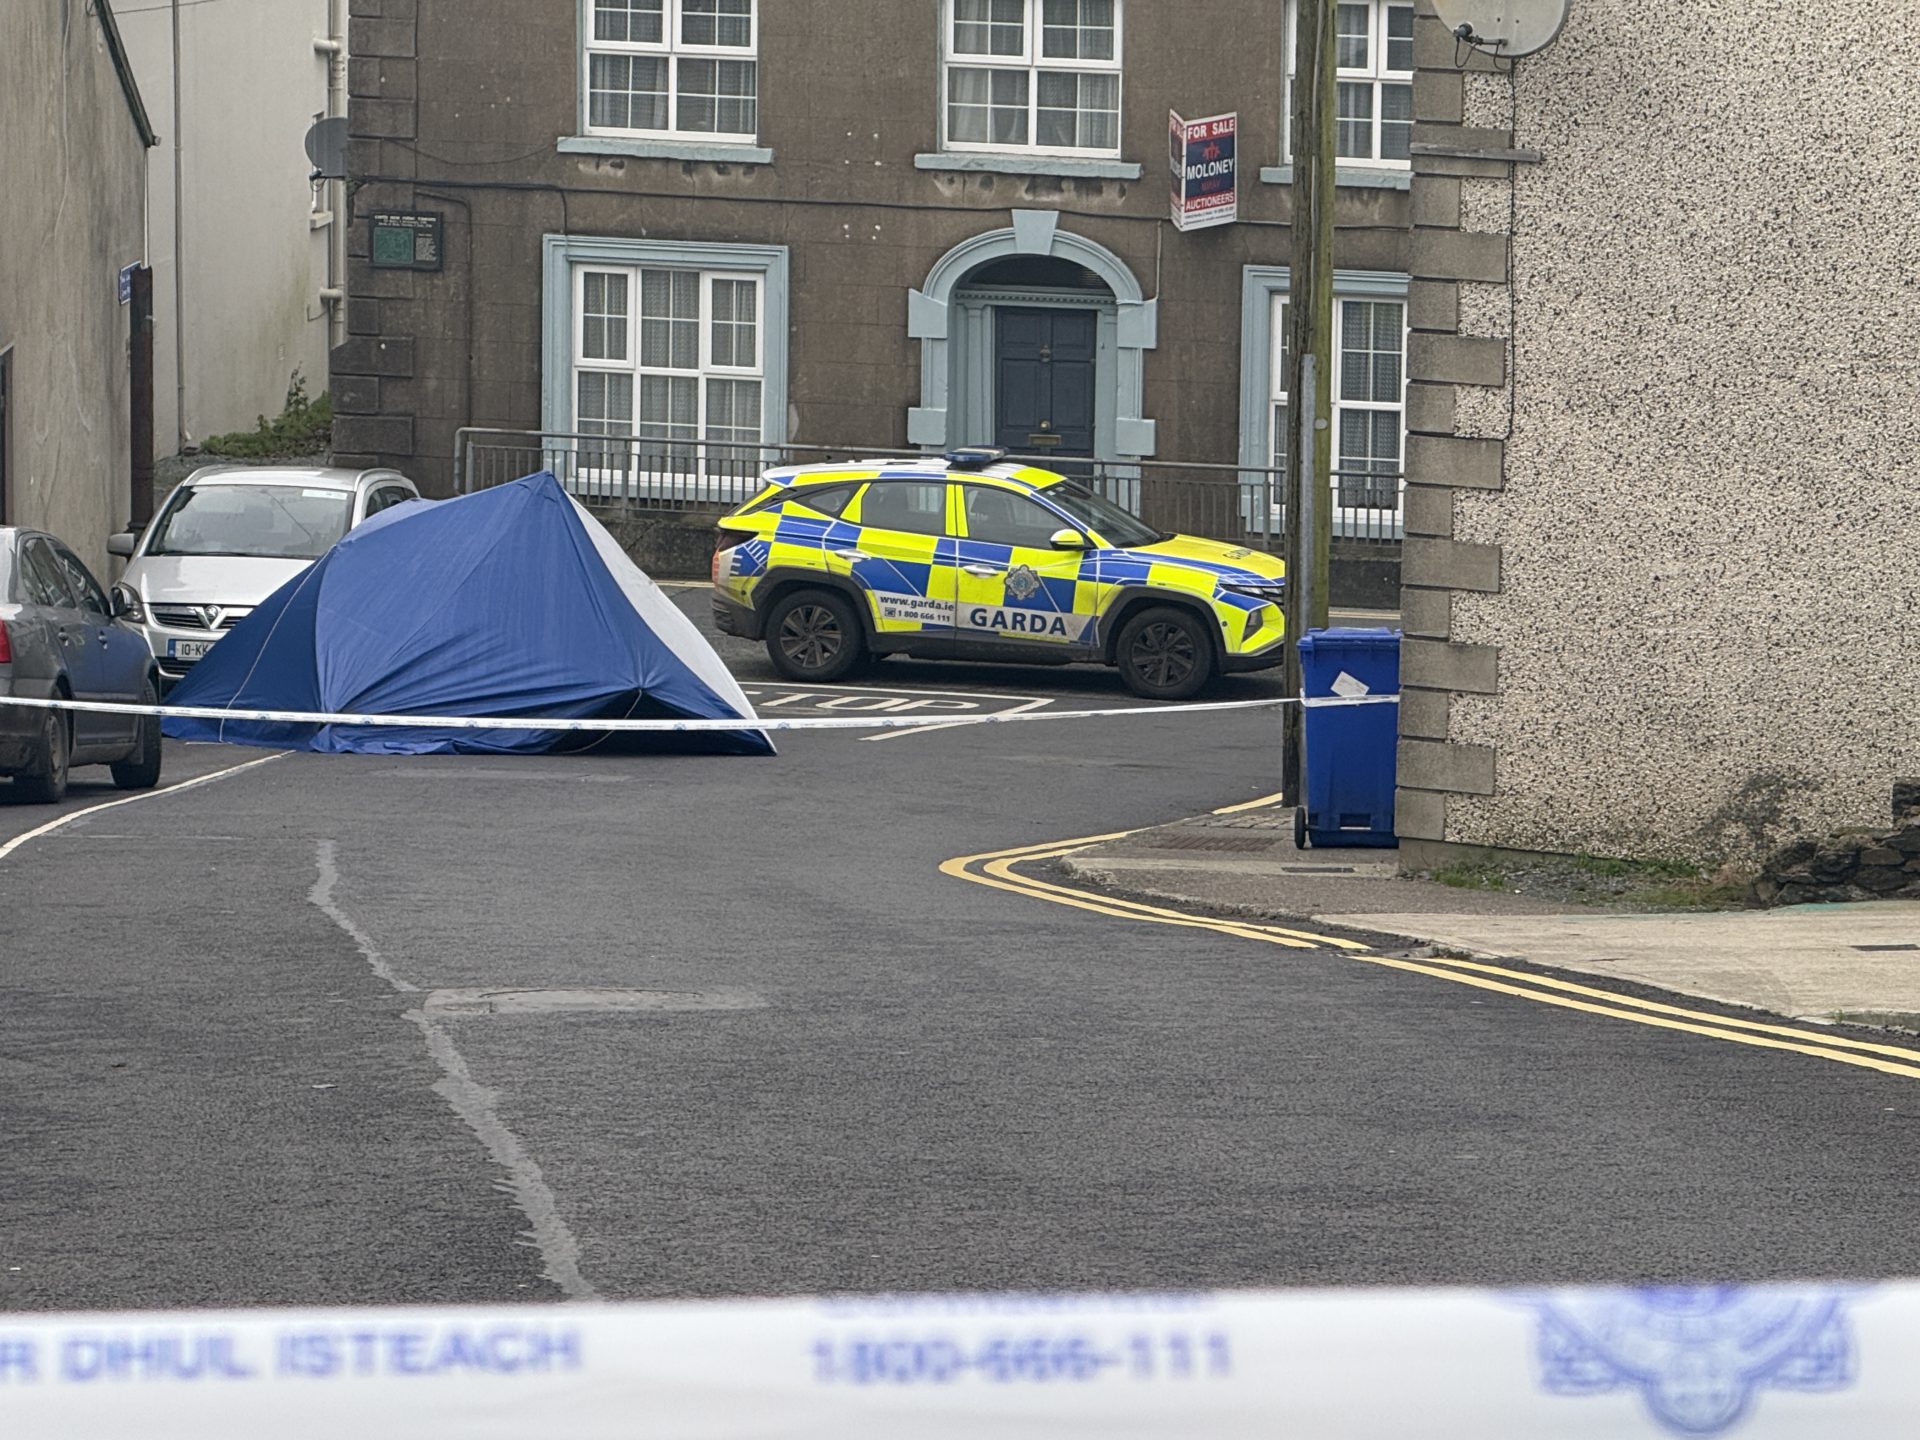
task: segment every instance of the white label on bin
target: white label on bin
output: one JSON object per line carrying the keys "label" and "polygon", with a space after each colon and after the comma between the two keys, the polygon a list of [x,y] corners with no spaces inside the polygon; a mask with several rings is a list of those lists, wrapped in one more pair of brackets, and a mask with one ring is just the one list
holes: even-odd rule
{"label": "white label on bin", "polygon": [[1331,688],[1334,694],[1344,699],[1353,699],[1369,694],[1369,685],[1343,670],[1332,683]]}

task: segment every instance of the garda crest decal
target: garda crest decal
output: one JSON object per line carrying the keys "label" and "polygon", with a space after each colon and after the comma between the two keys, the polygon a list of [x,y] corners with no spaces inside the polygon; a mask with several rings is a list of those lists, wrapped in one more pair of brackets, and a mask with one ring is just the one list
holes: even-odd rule
{"label": "garda crest decal", "polygon": [[1004,585],[1005,592],[1016,601],[1025,601],[1041,589],[1041,581],[1032,568],[1026,565],[1014,566],[1008,573]]}
{"label": "garda crest decal", "polygon": [[1691,1286],[1557,1293],[1527,1301],[1539,1314],[1538,1351],[1543,1387],[1556,1396],[1589,1396],[1636,1389],[1655,1421],[1672,1434],[1716,1437],[1735,1427],[1765,1389],[1818,1393],[1845,1390],[1855,1379],[1853,1342],[1845,1312],[1851,1290],[1729,1286]]}

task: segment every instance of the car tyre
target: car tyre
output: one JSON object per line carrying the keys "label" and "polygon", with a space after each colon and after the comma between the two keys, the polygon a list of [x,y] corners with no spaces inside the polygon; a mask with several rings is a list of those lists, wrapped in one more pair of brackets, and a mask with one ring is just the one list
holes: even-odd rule
{"label": "car tyre", "polygon": [[841,679],[862,666],[867,652],[860,621],[852,605],[837,592],[810,589],[795,592],[777,602],[767,618],[766,645],[771,662],[784,678],[805,682],[826,682]]}
{"label": "car tyre", "polygon": [[[140,718],[137,745],[126,759],[111,765],[110,770],[114,785],[121,790],[142,790],[154,788],[160,780],[162,757],[161,721],[159,715],[147,715]],[[143,686],[138,703],[149,706],[158,704],[155,683],[150,679]]]}
{"label": "car tyre", "polygon": [[71,725],[66,711],[45,710],[38,755],[31,769],[15,776],[12,783],[15,796],[29,803],[55,803],[63,799],[67,791],[71,756]]}
{"label": "car tyre", "polygon": [[1214,657],[1211,636],[1190,612],[1167,606],[1156,606],[1142,610],[1127,621],[1118,638],[1114,659],[1124,682],[1132,692],[1145,698],[1171,701],[1188,699],[1201,691],[1213,677]]}

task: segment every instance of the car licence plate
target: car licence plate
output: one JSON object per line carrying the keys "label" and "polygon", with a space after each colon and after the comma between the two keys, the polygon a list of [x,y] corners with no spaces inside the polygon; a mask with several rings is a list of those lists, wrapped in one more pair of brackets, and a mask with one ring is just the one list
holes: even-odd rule
{"label": "car licence plate", "polygon": [[212,640],[193,640],[171,639],[169,643],[169,658],[188,660],[196,660],[203,657],[216,642]]}

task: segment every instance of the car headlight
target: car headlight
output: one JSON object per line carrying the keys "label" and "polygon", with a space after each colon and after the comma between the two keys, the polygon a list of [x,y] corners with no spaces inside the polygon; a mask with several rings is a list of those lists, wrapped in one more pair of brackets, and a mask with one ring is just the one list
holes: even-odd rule
{"label": "car headlight", "polygon": [[1222,582],[1220,590],[1264,602],[1279,603],[1284,596],[1285,580],[1270,581]]}
{"label": "car headlight", "polygon": [[120,617],[135,623],[144,623],[146,619],[144,606],[138,593],[129,585],[123,582],[116,582],[112,587],[114,595],[119,599],[123,607],[120,613]]}

